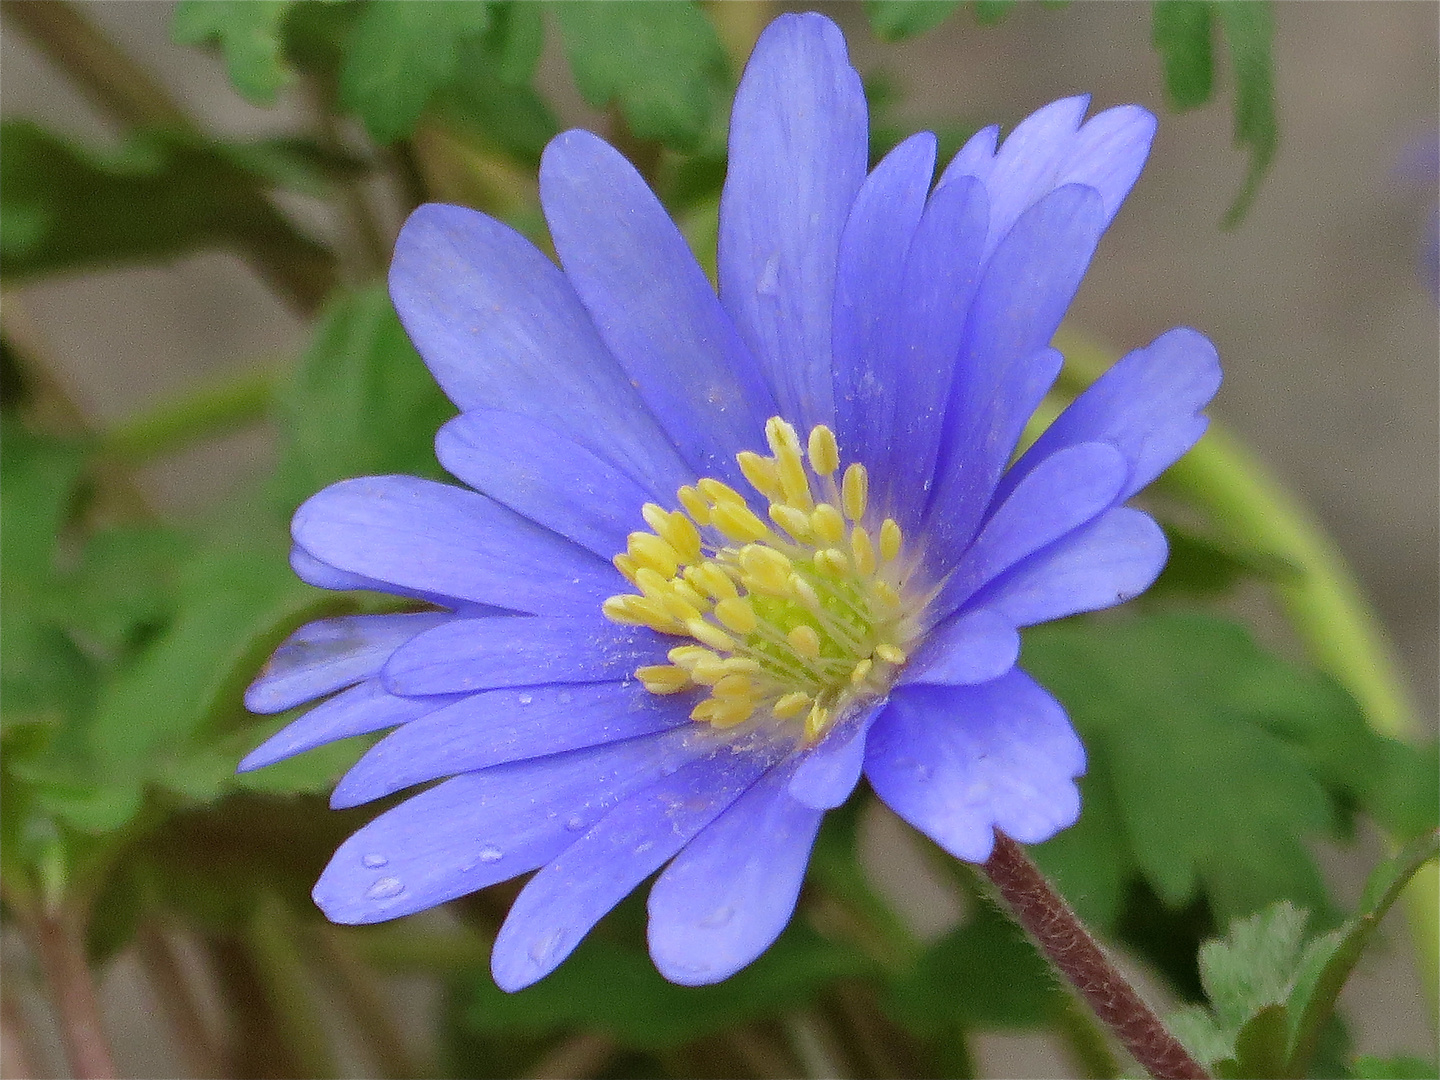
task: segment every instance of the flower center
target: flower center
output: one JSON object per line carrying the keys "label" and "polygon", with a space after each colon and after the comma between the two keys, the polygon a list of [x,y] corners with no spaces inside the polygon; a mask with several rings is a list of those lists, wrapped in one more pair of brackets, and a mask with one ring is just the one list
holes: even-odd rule
{"label": "flower center", "polygon": [[838,442],[829,427],[815,426],[803,451],[796,429],[777,416],[765,424],[772,457],[746,451],[736,457],[746,481],[769,503],[767,524],[732,487],[709,477],[678,490],[678,511],[646,503],[641,512],[651,531],[630,533],[627,551],[614,557],[616,567],[640,592],[609,597],[602,609],[611,620],[692,639],[668,651],[669,664],[638,667],[636,677],[654,694],[673,694],[703,686],[709,693],[691,712],[692,719],[728,728],[765,713],[781,721],[803,719],[804,740],[814,742],[855,703],[884,694],[918,632],[921,604],[906,604],[905,587],[911,564],[902,556],[903,533],[895,520],[886,517],[876,528],[867,513],[868,477],[864,465],[851,464],[841,474]]}

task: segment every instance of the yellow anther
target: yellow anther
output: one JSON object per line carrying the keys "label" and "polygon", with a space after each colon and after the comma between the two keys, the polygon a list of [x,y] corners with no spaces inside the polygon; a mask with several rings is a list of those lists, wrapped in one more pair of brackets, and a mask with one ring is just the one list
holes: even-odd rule
{"label": "yellow anther", "polygon": [[709,657],[701,660],[695,664],[691,673],[691,678],[698,684],[713,687],[723,678],[730,673],[724,660],[712,653]]}
{"label": "yellow anther", "polygon": [[742,504],[722,502],[715,506],[712,512],[712,525],[729,539],[740,542],[745,542],[761,540],[770,535],[770,529],[750,509]]}
{"label": "yellow anther", "polygon": [[698,487],[701,493],[713,508],[716,504],[737,504],[743,506],[746,502],[741,495],[728,485],[720,481],[707,477],[698,481]]}
{"label": "yellow anther", "polygon": [[727,629],[743,635],[751,632],[757,627],[757,617],[749,601],[738,597],[721,599],[717,603],[714,610],[715,616]]}
{"label": "yellow anther", "polygon": [[903,537],[900,526],[894,519],[886,518],[882,524],[880,532],[880,554],[882,562],[891,562],[897,557],[901,548]]}
{"label": "yellow anther", "polygon": [[769,509],[769,516],[797,541],[804,543],[811,537],[810,517],[803,511],[782,503],[772,503]]}
{"label": "yellow anther", "polygon": [[726,698],[749,698],[753,700],[756,688],[754,682],[749,675],[741,673],[730,673],[723,676],[713,687],[714,696]]}
{"label": "yellow anther", "polygon": [[697,617],[689,620],[684,623],[685,630],[698,641],[715,649],[728,652],[735,650],[736,644],[732,638],[721,629]]}
{"label": "yellow anther", "polygon": [[631,595],[624,595],[608,598],[602,605],[602,610],[607,617],[619,623],[648,626],[660,632],[672,632],[680,626],[662,604],[649,598]]}
{"label": "yellow anther", "polygon": [[839,450],[836,438],[832,430],[826,426],[820,425],[812,429],[808,442],[808,454],[812,468],[819,476],[828,476],[834,473],[839,465]]}
{"label": "yellow anther", "polygon": [[737,462],[743,474],[752,486],[768,499],[774,499],[781,493],[776,462],[751,451],[744,451],[736,455]]}
{"label": "yellow anther", "polygon": [[709,524],[710,518],[709,504],[697,489],[688,485],[680,488],[677,493],[678,498],[685,510],[695,522],[702,526]]}
{"label": "yellow anther", "polygon": [[654,532],[658,534],[662,533],[667,516],[667,512],[660,506],[652,502],[648,502],[642,505],[641,512],[642,517]]}
{"label": "yellow anther", "polygon": [[787,580],[788,592],[805,607],[812,611],[819,611],[821,607],[821,601],[815,589],[806,581],[797,574],[792,573]]}
{"label": "yellow anther", "polygon": [[697,566],[687,567],[684,578],[695,587],[716,600],[735,597],[738,593],[734,583],[719,565],[713,562],[707,562]]}
{"label": "yellow anther", "polygon": [[636,584],[645,596],[658,601],[669,593],[671,580],[650,567],[641,567],[636,572]]}
{"label": "yellow anther", "polygon": [[842,577],[848,573],[849,567],[847,556],[843,551],[837,548],[825,548],[815,554],[815,566],[824,573],[833,577]]}
{"label": "yellow anther", "polygon": [[830,503],[820,503],[811,513],[809,518],[812,530],[817,537],[833,545],[843,542],[845,535],[845,524],[838,510]]}
{"label": "yellow anther", "polygon": [[638,668],[635,674],[646,690],[652,693],[664,695],[678,693],[690,688],[693,684],[690,679],[688,673],[681,668],[669,665],[649,665]]}
{"label": "yellow anther", "polygon": [[875,550],[867,530],[862,526],[857,524],[852,528],[850,540],[851,553],[856,570],[860,574],[867,577],[874,573],[877,564]]}
{"label": "yellow anther", "polygon": [[767,442],[777,459],[786,453],[798,456],[801,450],[801,446],[797,431],[790,423],[778,417],[772,417],[765,423],[765,433]]}
{"label": "yellow anther", "polygon": [[724,659],[722,663],[728,673],[759,674],[763,669],[757,661],[750,657],[733,656]]}
{"label": "yellow anther", "polygon": [[892,611],[898,610],[901,605],[900,597],[894,588],[885,581],[878,580],[873,582],[872,587],[873,593],[881,602],[884,607]]}
{"label": "yellow anther", "polygon": [[682,578],[677,578],[670,581],[670,586],[676,596],[697,610],[703,612],[708,611],[710,606],[706,598],[697,590]]}
{"label": "yellow anther", "polygon": [[804,624],[792,628],[787,635],[787,639],[795,652],[808,659],[815,659],[820,653],[820,638],[814,627]]}
{"label": "yellow anther", "polygon": [[740,563],[745,575],[746,588],[757,588],[761,591],[779,595],[785,592],[792,568],[790,561],[784,554],[772,548],[751,544],[740,550]]}
{"label": "yellow anther", "polygon": [[870,673],[873,667],[873,663],[871,659],[865,658],[856,663],[851,673],[850,678],[851,683],[857,686],[864,682]]}
{"label": "yellow anther", "polygon": [[706,660],[719,660],[715,653],[710,650],[697,645],[676,646],[668,651],[667,658],[674,664],[689,672],[693,672],[697,665]]}
{"label": "yellow anther", "polygon": [[741,699],[729,699],[724,702],[711,719],[711,723],[714,727],[722,729],[739,725],[749,719],[754,714],[755,708],[754,703]]}
{"label": "yellow anther", "polygon": [[817,703],[811,709],[805,720],[805,737],[807,741],[814,741],[822,735],[828,726],[831,711]]}
{"label": "yellow anther", "polygon": [[667,578],[674,576],[679,566],[679,557],[674,548],[661,538],[650,533],[634,532],[629,535],[628,553],[639,568],[649,567]]}
{"label": "yellow anther", "polygon": [[868,499],[868,473],[865,467],[859,464],[851,464],[845,471],[842,482],[842,501],[845,514],[851,521],[858,521],[864,516]]}
{"label": "yellow anther", "polygon": [[638,567],[634,559],[627,554],[622,553],[613,557],[612,562],[620,573],[633,584],[635,580],[635,573]]}
{"label": "yellow anther", "polygon": [[656,530],[678,554],[683,563],[692,563],[699,561],[703,556],[701,538],[697,528],[685,514],[679,511],[673,511],[666,514],[662,526]]}
{"label": "yellow anther", "polygon": [[787,693],[777,698],[772,707],[772,712],[777,718],[788,719],[796,716],[810,705],[812,700],[809,694],[797,691]]}
{"label": "yellow anther", "polygon": [[905,663],[908,657],[905,651],[890,643],[881,643],[874,648],[874,655],[883,661],[897,666]]}

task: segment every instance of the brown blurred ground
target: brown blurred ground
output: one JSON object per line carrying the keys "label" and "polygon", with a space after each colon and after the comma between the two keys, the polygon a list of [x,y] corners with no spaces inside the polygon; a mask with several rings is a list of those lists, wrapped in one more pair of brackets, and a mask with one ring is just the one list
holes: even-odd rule
{"label": "brown blurred ground", "polygon": [[[1057,96],[1088,89],[1098,107],[1134,100],[1162,115],[1155,153],[1134,194],[1107,237],[1073,311],[1074,322],[1095,337],[1128,349],[1181,322],[1201,328],[1220,348],[1227,380],[1215,412],[1254,446],[1339,539],[1393,634],[1424,721],[1433,731],[1437,696],[1437,315],[1415,267],[1429,192],[1405,189],[1391,171],[1405,143],[1437,125],[1437,5],[1429,3],[1282,2],[1276,9],[1281,151],[1246,223],[1234,234],[1216,228],[1244,176],[1245,157],[1231,148],[1230,83],[1222,75],[1215,104],[1178,118],[1164,112],[1146,4],[1079,2],[1059,12],[1022,4],[1000,28],[981,29],[965,11],[919,42],[883,47],[871,41],[858,4],[822,5],[843,24],[862,72],[883,64],[905,90],[902,114],[917,126],[949,120],[1008,123]],[[77,398],[97,419],[115,420],[205,377],[295,351],[303,330],[235,260],[210,254],[169,266],[89,276],[25,289],[20,301],[42,330]],[[107,1],[80,6],[215,129],[235,136],[274,132],[297,122],[293,101],[271,111],[251,108],[228,90],[217,62],[168,44],[169,3]],[[1348,995],[1361,1051],[1433,1051],[1434,1043],[1402,936],[1392,931],[1389,949],[1367,960]],[[232,438],[150,472],[146,483],[160,502],[181,510],[207,505],[273,461],[266,431]],[[0,41],[0,100],[7,115],[26,115],[86,138],[112,133],[25,44],[7,32]],[[121,1060],[131,1075],[162,1075],[169,1060],[140,1029],[134,993],[111,995]],[[1055,1067],[1045,1051],[999,1039],[981,1052],[992,1071],[1036,1075]],[[544,69],[571,123],[594,123],[570,85],[552,44]],[[1373,842],[1356,856],[1327,859],[1347,899],[1376,850]]]}

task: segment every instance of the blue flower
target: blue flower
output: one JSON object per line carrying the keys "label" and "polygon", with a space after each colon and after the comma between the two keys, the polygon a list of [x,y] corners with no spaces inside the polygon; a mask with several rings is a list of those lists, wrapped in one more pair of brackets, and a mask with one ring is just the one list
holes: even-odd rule
{"label": "blue flower", "polygon": [[907,139],[867,174],[867,106],[838,28],[817,14],[779,17],[761,36],[735,98],[720,221],[718,298],[655,196],[615,149],[583,130],[561,134],[543,155],[540,193],[562,269],[495,219],[455,206],[422,206],[400,234],[390,280],[394,303],[417,349],[462,414],[438,432],[437,457],[465,488],[396,475],[341,481],[296,512],[292,563],[301,578],[326,588],[383,590],[438,609],[314,623],[283,645],[246,700],[255,711],[278,711],[339,690],[245,759],[252,769],[331,740],[393,727],[338,784],[332,802],[345,808],[439,779],[341,844],[313,894],[331,920],[364,924],[414,912],[535,869],[495,941],[492,970],[500,986],[516,990],[548,974],[612,906],[659,869],[649,900],[651,955],[666,978],[691,985],[722,980],[759,956],[789,921],[823,811],[845,801],[863,772],[880,799],[958,858],[985,861],[996,831],[1039,843],[1076,820],[1085,754],[1060,705],[1016,666],[1019,627],[1119,603],[1149,586],[1167,556],[1161,529],[1125,502],[1197,441],[1220,376],[1213,346],[1192,329],[1175,329],[1122,359],[1011,464],[1023,428],[1062,366],[1049,342],[1105,229],[1141,170],[1155,127],[1149,112],[1125,105],[1084,120],[1087,98],[1062,99],[1027,118],[998,147],[995,127],[976,134],[931,186],[937,143],[928,132]]}

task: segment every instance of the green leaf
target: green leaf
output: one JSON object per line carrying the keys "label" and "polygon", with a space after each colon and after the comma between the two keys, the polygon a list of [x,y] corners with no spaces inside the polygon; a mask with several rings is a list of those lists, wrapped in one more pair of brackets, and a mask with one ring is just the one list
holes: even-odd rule
{"label": "green leaf", "polygon": [[1237,1030],[1264,1008],[1285,1002],[1299,961],[1307,913],[1283,902],[1246,919],[1232,921],[1227,937],[1207,942],[1201,949],[1199,959],[1202,983],[1221,1027]]}
{"label": "green leaf", "polygon": [[1014,5],[1015,0],[974,0],[974,10],[976,21],[980,26],[992,26],[997,25],[1007,17]]}
{"label": "green leaf", "polygon": [[1293,1027],[1290,1043],[1290,1075],[1302,1075],[1314,1052],[1324,1025],[1333,1013],[1338,996],[1377,927],[1409,881],[1440,854],[1440,834],[1432,829],[1376,868],[1368,880],[1356,914],[1337,930],[1312,942],[1300,966],[1289,1001]]}
{"label": "green leaf", "polygon": [[66,577],[59,590],[62,622],[75,634],[116,661],[139,643],[146,633],[164,624],[176,605],[179,567],[192,548],[189,539],[178,531],[162,526],[116,526],[96,533],[87,540],[75,571]]}
{"label": "green leaf", "polygon": [[6,121],[0,128],[0,273],[12,278],[177,257],[207,247],[228,247],[264,261],[282,259],[320,282],[333,274],[330,257],[322,247],[299,234],[254,188],[255,178],[221,151],[195,138],[172,132],[148,132],[132,138],[119,153],[99,154],[76,148],[26,121]]}
{"label": "green leaf", "polygon": [[1233,1057],[1235,1050],[1235,1037],[1222,1031],[1209,1011],[1202,1006],[1192,1005],[1171,1014],[1166,1021],[1166,1025],[1192,1055],[1201,1063],[1210,1063]]}
{"label": "green leaf", "polygon": [[1169,557],[1159,577],[1145,594],[1146,602],[1178,596],[1212,598],[1226,593],[1246,579],[1259,579],[1270,583],[1298,580],[1300,572],[1293,564],[1279,557],[1239,549],[1207,535],[1167,522],[1164,527],[1169,547]]}
{"label": "green leaf", "polygon": [[1214,1064],[1217,1076],[1231,1080],[1264,1080],[1268,1078],[1282,1078],[1286,1076],[1286,1039],[1288,1024],[1286,1007],[1282,1004],[1270,1004],[1258,1010],[1240,1027],[1235,1040],[1235,1057]]}
{"label": "green leaf", "polygon": [[883,41],[894,42],[918,36],[938,26],[959,6],[960,0],[866,0],[864,7],[872,29],[876,37]]}
{"label": "green leaf", "polygon": [[293,75],[283,56],[282,27],[295,0],[183,0],[176,6],[171,29],[173,39],[179,44],[200,45],[212,40],[217,40],[224,55],[230,81],[239,93],[254,104],[273,105],[277,91],[287,84]]}
{"label": "green leaf", "polygon": [[560,23],[566,53],[577,85],[585,100],[596,108],[616,104],[636,137],[662,142],[679,150],[695,150],[709,126],[725,82],[727,61],[713,27],[696,5],[675,0],[659,3],[642,0],[591,0],[585,3],[557,3],[550,6]]}
{"label": "green leaf", "polygon": [[1173,111],[1180,112],[1203,105],[1211,97],[1213,76],[1211,5],[1207,0],[1157,0],[1152,11],[1152,42],[1161,58],[1167,102]]}
{"label": "green leaf", "polygon": [[1075,621],[1027,631],[1023,664],[1064,703],[1090,752],[1092,784],[1107,784],[1110,797],[1088,803],[1068,842],[1078,844],[1096,829],[1125,839],[1124,862],[1136,866],[1170,908],[1180,907],[1203,885],[1221,919],[1249,913],[1288,896],[1321,913],[1330,909],[1304,838],[1337,825],[1334,800],[1353,791],[1352,777],[1376,775],[1379,739],[1368,731],[1354,704],[1330,684],[1260,651],[1240,626],[1209,616],[1170,614],[1134,618],[1121,622]]}
{"label": "green leaf", "polygon": [[837,979],[868,973],[869,967],[859,956],[827,941],[799,925],[794,925],[755,963],[720,984],[686,988],[665,981],[642,950],[624,948],[593,933],[551,976],[524,990],[507,995],[484,973],[473,982],[465,1020],[474,1032],[514,1037],[549,1033],[576,1025],[605,1032],[625,1047],[658,1050],[681,1045],[756,1017],[767,1017],[806,1004],[820,988]]}
{"label": "green leaf", "polygon": [[295,501],[334,481],[351,476],[395,472],[441,477],[433,452],[434,432],[455,413],[410,343],[382,285],[338,296],[324,312],[289,385],[278,394],[278,413],[283,447],[282,476],[286,496]]}
{"label": "green leaf", "polygon": [[502,82],[515,87],[528,85],[534,74],[542,52],[544,40],[544,24],[541,6],[529,0],[513,0],[503,3],[492,3],[491,31],[486,35],[487,50],[493,58],[494,75]]}
{"label": "green leaf", "polygon": [[957,1025],[984,1030],[1030,1028],[1046,1025],[1063,996],[1049,967],[1015,923],[988,905],[982,905],[974,917],[927,950],[915,966],[892,986],[885,1011],[907,1029],[923,1037],[936,1037]]}
{"label": "green leaf", "polygon": [[436,92],[453,81],[458,72],[463,44],[486,33],[491,17],[490,4],[476,0],[435,0],[419,3],[402,0],[369,0],[354,28],[340,73],[340,103],[360,116],[370,136],[384,144],[409,136]]}
{"label": "green leaf", "polygon": [[1429,1061],[1415,1056],[1401,1055],[1385,1058],[1368,1055],[1363,1055],[1356,1058],[1348,1074],[1354,1080],[1432,1080],[1437,1074],[1437,1065],[1433,1059]]}
{"label": "green leaf", "polygon": [[1440,744],[1433,740],[1417,747],[1386,738],[1382,747],[1383,764],[1381,775],[1365,794],[1364,806],[1392,836],[1399,839],[1408,839],[1436,826],[1440,817]]}
{"label": "green leaf", "polygon": [[1250,164],[1240,192],[1225,217],[1221,227],[1232,228],[1238,225],[1247,212],[1272,161],[1278,145],[1278,124],[1276,119],[1272,53],[1273,13],[1269,0],[1223,0],[1214,5],[1229,48],[1236,89],[1235,118],[1235,145],[1250,149]]}

